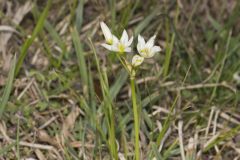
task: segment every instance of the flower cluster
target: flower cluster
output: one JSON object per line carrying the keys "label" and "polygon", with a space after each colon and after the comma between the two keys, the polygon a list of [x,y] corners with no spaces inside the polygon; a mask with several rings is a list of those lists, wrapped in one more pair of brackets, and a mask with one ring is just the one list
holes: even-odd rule
{"label": "flower cluster", "polygon": [[[100,25],[104,36],[106,41],[106,43],[101,44],[102,46],[111,51],[117,52],[120,53],[131,52],[131,45],[133,41],[133,37],[132,36],[129,40],[129,37],[126,31],[127,30],[124,30],[120,39],[119,39],[114,35],[111,32],[107,25],[103,22],[101,22]],[[140,55],[134,55],[131,63],[133,67],[137,67],[140,65],[141,65],[145,58],[149,58],[153,57],[156,53],[161,51],[161,49],[159,46],[155,46],[154,43],[156,37],[155,35],[150,38],[146,43],[144,39],[141,35],[138,35],[138,39],[137,50],[139,54]]]}

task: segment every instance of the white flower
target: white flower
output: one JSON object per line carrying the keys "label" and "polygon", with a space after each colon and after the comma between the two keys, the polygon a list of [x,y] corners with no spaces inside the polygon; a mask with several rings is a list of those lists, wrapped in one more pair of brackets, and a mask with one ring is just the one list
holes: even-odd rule
{"label": "white flower", "polygon": [[111,33],[110,29],[108,27],[104,22],[100,22],[100,25],[104,36],[106,41],[106,43],[101,44],[102,46],[109,50],[112,50],[113,46],[114,44],[115,46],[118,42],[119,41],[117,37]]}
{"label": "white flower", "polygon": [[131,52],[131,48],[130,46],[133,40],[133,37],[129,38],[127,33],[125,29],[122,34],[120,41],[115,35],[113,35],[107,25],[103,22],[101,22],[100,25],[106,41],[106,43],[101,44],[102,46],[111,51],[119,52],[122,53],[127,52]]}
{"label": "white flower", "polygon": [[133,40],[133,37],[132,37],[129,39],[128,35],[126,31],[127,30],[124,30],[121,37],[120,41],[119,41],[115,44],[113,44],[113,51],[122,53],[127,52],[131,52],[131,48],[130,46]]}
{"label": "white flower", "polygon": [[240,83],[240,75],[237,71],[235,74],[234,72],[233,79],[238,83]]}
{"label": "white flower", "polygon": [[134,55],[136,56],[133,56],[132,61],[132,65],[133,67],[137,67],[137,66],[141,65],[144,60],[144,58],[138,55]]}
{"label": "white flower", "polygon": [[137,49],[140,55],[145,58],[150,58],[154,56],[155,54],[156,53],[161,51],[161,48],[158,46],[154,46],[154,41],[156,37],[155,35],[150,38],[146,43],[144,39],[141,35],[138,35],[138,40]]}

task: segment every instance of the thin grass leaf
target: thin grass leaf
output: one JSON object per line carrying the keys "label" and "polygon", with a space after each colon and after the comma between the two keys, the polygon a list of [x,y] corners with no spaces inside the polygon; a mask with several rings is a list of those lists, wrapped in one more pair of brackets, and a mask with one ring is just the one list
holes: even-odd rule
{"label": "thin grass leaf", "polygon": [[158,91],[156,92],[155,92],[144,98],[141,103],[143,104],[141,105],[142,107],[143,108],[147,106],[148,104],[153,103],[157,100],[159,100],[159,97],[160,95]]}
{"label": "thin grass leaf", "polygon": [[44,49],[45,53],[49,60],[52,65],[57,68],[59,63],[59,61],[53,56],[50,45],[48,42],[47,38],[45,37],[44,33],[40,33],[39,36],[42,41],[43,45],[42,45]]}
{"label": "thin grass leaf", "polygon": [[[57,58],[54,57],[52,51],[48,42],[48,37],[46,37],[46,33],[42,31],[40,31],[39,36],[43,44],[43,46],[46,52],[48,59],[49,57],[50,62],[54,67],[59,68],[61,66],[62,60],[65,54],[66,56],[67,54],[67,49],[66,45],[60,36],[57,32],[55,28],[51,25],[49,21],[46,19],[44,24],[44,28],[46,29],[48,33],[57,44],[60,47],[61,51],[60,56]],[[34,10],[32,12],[36,20],[37,19],[39,18],[40,12],[36,6]]]}
{"label": "thin grass leaf", "polygon": [[73,39],[74,48],[75,48],[78,60],[78,64],[81,77],[82,80],[84,85],[86,86],[88,83],[88,79],[87,68],[85,59],[84,54],[82,47],[82,45],[80,41],[79,34],[76,28],[74,27],[72,31],[72,41]]}
{"label": "thin grass leaf", "polygon": [[110,87],[110,92],[109,90],[111,97],[112,101],[117,95],[122,87],[125,83],[128,77],[128,73],[124,70],[126,69],[122,69],[118,75],[117,74],[117,79],[114,84]]}
{"label": "thin grass leaf", "polygon": [[[231,31],[230,31],[227,39],[226,48],[224,53],[224,57],[222,58],[220,70],[219,75],[218,75],[216,83],[219,83],[220,80],[222,75],[225,64],[228,57],[229,52],[229,48],[230,42],[232,36],[231,35]],[[212,101],[216,94],[217,90],[217,86],[216,85],[213,89],[212,94],[210,100],[211,101]]]}
{"label": "thin grass leaf", "polygon": [[165,78],[168,74],[169,67],[172,53],[174,43],[175,37],[175,33],[173,33],[171,40],[171,41],[170,45],[167,45],[166,51],[165,62],[164,60],[163,71],[164,76]]}
{"label": "thin grass leaf", "polygon": [[134,35],[137,35],[142,32],[145,28],[149,26],[150,22],[154,19],[157,13],[159,12],[159,8],[155,8],[151,14],[149,15],[140,23],[138,25],[134,30]]}
{"label": "thin grass leaf", "polygon": [[211,15],[207,15],[207,17],[209,21],[214,28],[215,29],[218,31],[220,31],[222,28],[221,24],[218,23]]}
{"label": "thin grass leaf", "polygon": [[238,126],[226,132],[221,134],[212,142],[207,146],[204,148],[204,152],[206,152],[212,148],[216,145],[223,141],[233,137],[237,135],[239,133],[240,129],[240,125],[238,125]]}
{"label": "thin grass leaf", "polygon": [[15,76],[17,76],[20,70],[24,60],[27,54],[28,49],[32,44],[34,40],[37,36],[38,34],[43,28],[46,17],[47,19],[48,12],[51,6],[52,2],[52,0],[48,0],[47,4],[38,21],[30,38],[27,39],[21,48],[20,54],[18,59],[15,72]]}
{"label": "thin grass leaf", "polygon": [[113,158],[116,160],[118,160],[117,148],[116,143],[115,133],[114,112],[112,104],[112,100],[110,92],[108,85],[108,83],[106,71],[101,70],[98,57],[96,51],[92,42],[90,38],[89,40],[90,42],[90,46],[94,54],[95,60],[97,67],[98,72],[100,79],[100,84],[102,92],[103,98],[103,102],[100,106],[99,109],[103,109],[103,110],[105,114],[105,120],[106,120],[109,137],[109,139],[107,142],[109,149],[111,153],[112,158]]}
{"label": "thin grass leaf", "polygon": [[83,20],[83,16],[84,4],[84,0],[80,0],[76,9],[76,18],[75,23],[76,21],[76,27],[78,31],[80,31],[82,26]]}
{"label": "thin grass leaf", "polygon": [[[178,146],[178,139],[176,139],[166,150],[163,154],[163,158],[161,159],[165,160],[169,159],[170,156],[172,156],[172,154],[177,150],[173,150]],[[180,149],[178,149],[178,150],[180,154]]]}
{"label": "thin grass leaf", "polygon": [[20,148],[19,143],[20,139],[19,141],[20,135],[19,136],[20,123],[20,119],[21,118],[17,117],[17,134],[16,141],[17,155],[17,159],[20,160]]}
{"label": "thin grass leaf", "polygon": [[66,55],[67,49],[66,45],[63,40],[62,40],[60,36],[52,25],[46,20],[45,23],[44,27],[45,27],[49,34],[58,45],[61,49],[61,54],[58,59],[58,62],[57,67],[61,67],[60,66],[62,62],[63,56]]}
{"label": "thin grass leaf", "polygon": [[16,66],[16,54],[13,59],[12,64],[10,71],[8,75],[8,78],[6,86],[4,90],[3,95],[0,101],[0,120],[1,118],[3,113],[9,99],[13,84],[14,79],[14,75]]}
{"label": "thin grass leaf", "polygon": [[[157,138],[157,146],[159,146],[160,145],[162,140],[170,125],[170,123],[172,119],[172,114],[176,104],[180,96],[179,93],[175,98],[172,105],[170,109],[170,113],[168,114],[167,118],[164,122],[164,124],[161,131],[160,132]],[[186,74],[182,83],[182,86],[186,80],[187,77],[191,68],[191,66],[189,66]]]}
{"label": "thin grass leaf", "polygon": [[91,72],[91,63],[88,63],[88,74],[89,72],[88,77],[89,75],[88,80],[90,81],[88,81],[89,97],[89,106],[91,106],[92,112],[93,113],[95,114],[96,112],[96,102],[97,104],[96,100],[94,86],[93,78]]}
{"label": "thin grass leaf", "polygon": [[[145,110],[147,109],[143,109],[142,111],[141,118],[144,119],[144,120],[149,128],[152,130],[154,130],[154,124],[152,120],[151,121],[151,117],[149,117],[149,115],[147,111]],[[146,135],[149,136],[150,134],[147,129],[146,131]]]}
{"label": "thin grass leaf", "polygon": [[152,148],[154,152],[155,157],[157,160],[161,160],[162,158],[162,157],[158,151],[157,147],[155,143],[152,143]]}
{"label": "thin grass leaf", "polygon": [[115,28],[116,16],[116,0],[109,0],[109,2],[110,6],[109,4],[111,11],[111,27],[114,28]]}
{"label": "thin grass leaf", "polygon": [[5,155],[8,151],[12,149],[12,146],[13,148],[16,144],[16,142],[14,142],[1,148],[0,149],[0,156]]}
{"label": "thin grass leaf", "polygon": [[122,13],[121,18],[121,22],[122,26],[121,27],[125,28],[127,25],[129,21],[132,17],[139,4],[139,0],[136,0],[132,2],[125,2],[129,4],[126,4],[127,6]]}
{"label": "thin grass leaf", "polygon": [[164,124],[161,131],[160,132],[157,138],[157,146],[158,146],[160,145],[162,140],[170,125],[171,120],[172,116],[171,114],[173,111],[179,97],[180,96],[177,96],[174,101],[171,107],[170,112],[167,117],[167,118],[164,122]]}

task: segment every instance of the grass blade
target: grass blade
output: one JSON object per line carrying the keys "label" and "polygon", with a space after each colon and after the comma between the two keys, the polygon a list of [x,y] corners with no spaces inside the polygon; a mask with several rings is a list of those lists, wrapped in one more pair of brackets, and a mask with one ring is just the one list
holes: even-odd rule
{"label": "grass blade", "polygon": [[163,67],[163,72],[165,78],[168,74],[169,67],[172,53],[174,43],[175,37],[175,33],[173,33],[171,40],[171,41],[170,45],[167,45],[166,51],[166,55]]}
{"label": "grass blade", "polygon": [[144,30],[144,28],[148,27],[151,21],[154,19],[156,15],[159,11],[159,9],[157,8],[149,15],[136,27],[134,31],[134,35],[138,35],[140,33]]}
{"label": "grass blade", "polygon": [[76,28],[74,27],[72,31],[72,38],[73,42],[76,52],[77,55],[79,68],[81,77],[84,84],[85,85],[87,85],[88,81],[87,69],[85,59],[83,52],[82,45],[80,41],[79,34]]}
{"label": "grass blade", "polygon": [[84,4],[84,0],[80,0],[78,5],[76,9],[76,27],[79,32],[82,26],[83,20],[83,16]]}
{"label": "grass blade", "polygon": [[8,75],[8,78],[6,86],[4,90],[4,92],[2,98],[0,102],[0,117],[1,119],[4,110],[9,99],[9,98],[12,88],[14,78],[14,74],[16,66],[16,54],[13,59],[12,65],[10,71]]}
{"label": "grass blade", "polygon": [[49,34],[56,42],[61,49],[61,55],[59,56],[58,61],[57,67],[61,67],[60,66],[62,62],[63,56],[66,55],[67,49],[67,47],[63,40],[62,40],[60,36],[57,32],[55,28],[47,21],[45,23],[45,27]]}
{"label": "grass blade", "polygon": [[96,64],[98,73],[99,74],[100,82],[101,87],[103,96],[103,102],[100,106],[99,109],[103,108],[103,109],[105,113],[108,131],[109,135],[108,146],[112,156],[115,160],[118,160],[117,147],[116,143],[115,130],[115,129],[114,110],[112,104],[112,97],[110,93],[109,86],[108,87],[107,73],[103,70],[101,70],[99,63],[99,59],[98,59],[96,51],[92,42],[90,38],[89,40],[91,49],[93,51]]}
{"label": "grass blade", "polygon": [[45,20],[48,14],[48,12],[51,6],[52,0],[49,0],[44,10],[40,16],[40,17],[35,28],[34,29],[34,30],[30,38],[26,40],[22,47],[21,48],[20,54],[19,57],[16,67],[15,74],[15,76],[17,76],[19,72],[25,58],[27,54],[28,48],[30,47],[34,40],[37,36],[38,34],[43,28]]}
{"label": "grass blade", "polygon": [[5,146],[4,147],[0,149],[0,156],[5,155],[3,154],[7,154],[5,153],[9,151],[10,150],[12,150],[10,149],[16,145],[16,142],[14,142],[10,144]]}
{"label": "grass blade", "polygon": [[111,97],[109,97],[113,100],[117,95],[122,87],[125,83],[127,79],[128,75],[128,74],[123,68],[117,76],[118,77],[119,77],[116,81],[111,87],[109,92],[110,92]]}
{"label": "grass blade", "polygon": [[116,16],[116,0],[109,0],[109,6],[111,9],[111,24],[112,28],[115,28]]}

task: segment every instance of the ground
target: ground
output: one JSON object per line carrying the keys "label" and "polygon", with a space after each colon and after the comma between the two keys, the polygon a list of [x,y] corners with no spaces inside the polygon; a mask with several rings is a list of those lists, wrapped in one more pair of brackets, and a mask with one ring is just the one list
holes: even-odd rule
{"label": "ground", "polygon": [[[100,45],[105,41],[99,22],[104,21],[119,38],[124,28],[133,38],[132,53],[127,54],[128,59],[138,52],[136,46],[138,33],[147,39],[156,34],[155,44],[161,46],[162,51],[150,59],[146,59],[142,65],[137,69],[136,82],[137,104],[140,116],[140,135],[141,159],[190,160],[200,159],[205,160],[240,160],[240,96],[239,92],[240,80],[240,1],[228,0],[123,0],[40,0],[33,1],[27,0],[0,0],[0,160],[16,159],[63,160],[82,159],[86,160],[99,159],[113,159],[114,155],[113,151],[115,146],[120,160],[129,159],[134,159],[134,124],[129,75],[121,65],[115,53],[107,50]],[[115,136],[116,145],[111,143],[111,135]],[[108,108],[112,109],[111,115]]]}

